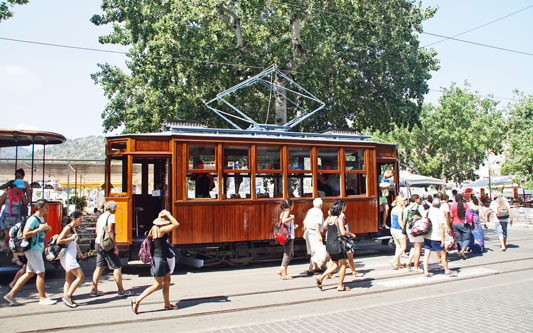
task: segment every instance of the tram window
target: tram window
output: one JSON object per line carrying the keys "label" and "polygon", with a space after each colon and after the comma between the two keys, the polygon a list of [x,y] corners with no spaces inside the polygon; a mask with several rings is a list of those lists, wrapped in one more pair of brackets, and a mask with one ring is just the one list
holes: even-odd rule
{"label": "tram window", "polygon": [[345,190],[346,196],[353,195],[364,195],[367,193],[366,174],[362,173],[345,173]]}
{"label": "tram window", "polygon": [[117,142],[113,142],[110,144],[111,148],[111,152],[113,153],[113,152],[117,153],[119,152],[127,149],[127,142],[125,141],[121,141]]}
{"label": "tram window", "polygon": [[256,176],[256,188],[255,186],[256,194],[258,199],[265,198],[283,198],[283,174],[279,173],[272,173],[268,174],[264,173],[257,173]]}
{"label": "tram window", "polygon": [[313,197],[313,192],[312,173],[288,173],[288,185],[289,197]]}
{"label": "tram window", "polygon": [[338,157],[338,149],[318,149],[318,169],[321,170],[339,170]]}
{"label": "tram window", "polygon": [[258,146],[256,151],[257,161],[257,170],[281,170],[281,149],[278,147],[264,147]]}
{"label": "tram window", "polygon": [[189,145],[189,156],[188,158],[189,170],[194,169],[216,170],[216,164],[215,145]]}
{"label": "tram window", "polygon": [[340,174],[336,173],[317,173],[317,186],[318,196],[322,197],[323,196],[327,197],[334,196],[340,196]]}
{"label": "tram window", "polygon": [[216,173],[187,173],[187,195],[188,199],[205,198],[217,198],[218,192],[218,177]]}
{"label": "tram window", "polygon": [[345,153],[345,169],[348,170],[365,170],[364,151],[365,150],[346,150]]}
{"label": "tram window", "polygon": [[224,169],[239,170],[249,170],[249,148],[246,146],[224,146]]}
{"label": "tram window", "polygon": [[142,191],[142,164],[140,163],[133,163],[132,178],[132,194],[134,194],[138,195],[143,194]]}
{"label": "tram window", "polygon": [[307,170],[305,171],[311,170],[311,152],[309,148],[301,148],[289,147],[289,169],[292,170]]}
{"label": "tram window", "polygon": [[251,179],[250,174],[246,173],[224,173],[223,180],[224,188],[223,186],[224,191],[223,193],[225,199],[242,199],[251,198]]}
{"label": "tram window", "polygon": [[127,164],[125,160],[125,156],[118,156],[111,159],[111,171],[110,180],[111,184],[110,193],[127,193]]}

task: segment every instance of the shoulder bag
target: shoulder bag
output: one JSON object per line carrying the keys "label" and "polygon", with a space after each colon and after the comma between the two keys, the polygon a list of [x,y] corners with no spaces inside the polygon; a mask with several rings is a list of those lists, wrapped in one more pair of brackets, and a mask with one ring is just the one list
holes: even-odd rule
{"label": "shoulder bag", "polygon": [[106,222],[103,235],[102,238],[101,244],[100,245],[102,249],[106,252],[110,251],[114,246],[114,242],[108,230],[108,221],[111,214],[109,214],[106,220]]}

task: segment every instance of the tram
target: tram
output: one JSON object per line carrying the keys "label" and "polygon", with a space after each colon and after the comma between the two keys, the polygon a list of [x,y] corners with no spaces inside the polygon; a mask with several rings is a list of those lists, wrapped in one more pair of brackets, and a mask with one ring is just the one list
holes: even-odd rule
{"label": "tram", "polygon": [[[181,224],[170,240],[188,257],[201,261],[201,265],[225,263],[235,266],[280,255],[283,249],[272,240],[273,228],[279,217],[281,201],[290,197],[294,202],[297,244],[302,244],[303,220],[315,197],[324,199],[323,210],[326,216],[331,203],[341,198],[347,202],[346,214],[350,230],[356,234],[379,235],[378,176],[388,169],[393,170],[396,192],[399,181],[397,150],[395,145],[371,141],[369,137],[343,132],[308,133],[294,132],[277,132],[207,128],[199,124],[188,125],[176,120],[166,122],[159,133],[118,135],[106,137],[105,201],[114,200],[118,205],[116,216],[116,237],[122,257],[132,261],[136,259],[138,247],[161,208],[169,210]],[[295,245],[296,255],[306,247]]]}

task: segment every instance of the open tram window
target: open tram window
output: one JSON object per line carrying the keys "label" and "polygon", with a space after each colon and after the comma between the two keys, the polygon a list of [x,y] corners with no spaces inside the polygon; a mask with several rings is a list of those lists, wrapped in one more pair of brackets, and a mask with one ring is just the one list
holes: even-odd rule
{"label": "open tram window", "polygon": [[126,193],[128,189],[127,184],[128,173],[127,172],[127,156],[125,155],[112,156],[110,166],[111,170],[110,175],[110,193]]}
{"label": "open tram window", "polygon": [[257,146],[256,151],[256,165],[257,169],[255,186],[256,196],[258,199],[265,198],[283,198],[283,175],[281,167],[281,147],[273,147]]}
{"label": "open tram window", "polygon": [[328,197],[333,196],[340,196],[340,188],[341,184],[340,182],[339,161],[338,157],[339,153],[339,149],[323,148],[319,148],[317,151],[317,163],[318,167],[317,180],[317,188],[318,196],[324,196]]}
{"label": "open tram window", "polygon": [[355,195],[366,195],[367,191],[366,177],[365,160],[365,150],[346,149],[345,152],[345,190],[346,196]]}
{"label": "open tram window", "polygon": [[217,198],[218,192],[218,176],[216,172],[216,149],[215,145],[188,145],[188,161],[187,184],[187,199],[195,199],[199,198],[203,199],[208,198]]}
{"label": "open tram window", "polygon": [[313,182],[311,162],[311,148],[292,147],[288,147],[289,156],[288,187],[289,197],[313,197]]}
{"label": "open tram window", "polygon": [[228,145],[223,148],[224,171],[223,172],[223,194],[225,199],[247,199],[251,198],[251,176],[249,168],[249,146],[234,146]]}

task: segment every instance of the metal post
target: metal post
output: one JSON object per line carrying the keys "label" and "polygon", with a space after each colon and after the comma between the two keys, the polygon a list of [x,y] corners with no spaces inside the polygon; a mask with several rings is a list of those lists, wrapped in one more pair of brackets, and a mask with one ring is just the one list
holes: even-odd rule
{"label": "metal post", "polygon": [[491,202],[493,198],[492,196],[491,175],[491,169],[490,164],[491,166],[490,157],[490,152],[488,152],[488,171],[489,189],[489,194]]}
{"label": "metal post", "polygon": [[44,200],[45,183],[45,166],[46,144],[43,144],[43,167],[42,165],[43,170],[43,174],[42,191],[42,197]]}
{"label": "metal post", "polygon": [[67,171],[67,195],[66,210],[66,214],[69,215],[70,197],[69,198],[70,186],[69,180],[70,170],[70,161],[68,162]]}
{"label": "metal post", "polygon": [[18,155],[18,145],[16,146],[16,150],[15,165],[15,173],[17,169]]}

